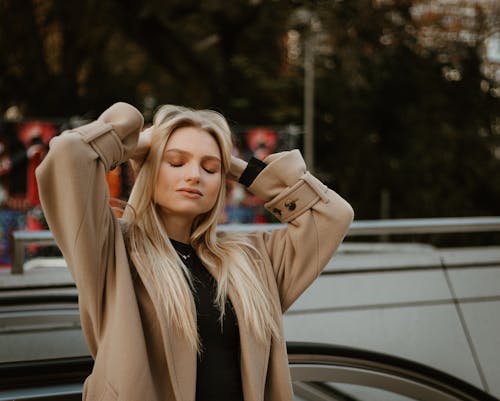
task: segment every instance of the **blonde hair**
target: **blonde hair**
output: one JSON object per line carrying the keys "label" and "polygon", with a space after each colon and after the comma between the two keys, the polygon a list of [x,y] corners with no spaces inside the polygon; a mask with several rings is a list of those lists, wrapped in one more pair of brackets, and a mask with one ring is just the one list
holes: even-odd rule
{"label": "blonde hair", "polygon": [[154,116],[151,148],[138,173],[123,218],[129,225],[127,239],[131,259],[134,265],[155,284],[157,301],[161,303],[164,312],[172,325],[184,335],[194,350],[201,351],[196,321],[196,316],[191,288],[192,283],[190,274],[173,247],[165,228],[160,208],[154,201],[154,191],[161,163],[163,152],[169,137],[178,128],[189,126],[201,128],[213,136],[220,148],[222,165],[222,181],[215,205],[210,211],[196,218],[191,229],[190,243],[205,266],[210,267],[217,283],[216,304],[220,311],[221,324],[225,311],[225,306],[229,287],[234,289],[241,303],[244,322],[238,322],[240,326],[246,325],[260,341],[264,341],[270,336],[279,337],[278,323],[273,319],[273,311],[277,311],[279,306],[274,303],[266,286],[263,271],[257,267],[261,262],[257,251],[244,236],[235,234],[227,235],[216,231],[217,222],[223,210],[226,190],[225,177],[230,168],[232,144],[231,131],[224,117],[215,111],[207,110],[194,110],[178,106],[166,105],[160,108]]}

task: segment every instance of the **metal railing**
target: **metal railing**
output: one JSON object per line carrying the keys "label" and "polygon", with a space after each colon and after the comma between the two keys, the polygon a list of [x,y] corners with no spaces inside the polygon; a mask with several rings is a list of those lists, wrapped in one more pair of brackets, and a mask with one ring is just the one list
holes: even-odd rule
{"label": "metal railing", "polygon": [[26,247],[29,245],[39,245],[50,246],[57,245],[51,231],[47,230],[37,231],[31,231],[19,230],[13,232],[13,250],[11,272],[13,274],[24,274],[24,264],[26,256]]}
{"label": "metal railing", "polygon": [[[391,219],[387,220],[364,220],[354,221],[349,229],[348,236],[368,236],[391,235],[424,234],[451,233],[492,232],[500,232],[500,217],[496,216],[486,217],[446,218]],[[15,231],[13,234],[14,250],[11,274],[23,274],[23,267],[26,255],[25,251],[27,245],[57,245],[50,231]],[[228,224],[219,226],[219,229],[224,231],[247,232],[273,229],[285,225],[281,224]]]}

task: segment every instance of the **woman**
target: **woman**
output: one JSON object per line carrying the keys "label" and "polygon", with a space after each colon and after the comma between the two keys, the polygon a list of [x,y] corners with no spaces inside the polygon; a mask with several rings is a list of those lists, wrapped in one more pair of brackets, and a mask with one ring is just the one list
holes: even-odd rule
{"label": "woman", "polygon": [[[281,315],[321,272],[343,239],[354,215],[349,204],[309,174],[298,150],[268,156],[263,162],[253,159],[248,163],[231,156],[231,134],[225,119],[214,111],[196,111],[174,106],[164,106],[156,113],[152,127],[140,134],[144,119],[136,109],[126,103],[117,103],[104,112],[98,120],[54,138],[47,156],[37,172],[42,203],[48,222],[78,287],[82,329],[95,362],[92,374],[85,381],[83,399],[88,400],[174,400],[178,401],[225,400],[293,400]],[[243,236],[216,232],[216,224],[223,210],[227,178],[238,180],[266,202],[266,206],[287,228]],[[129,158],[133,159],[137,176],[123,219],[117,219],[110,207],[105,178],[106,172]]]}

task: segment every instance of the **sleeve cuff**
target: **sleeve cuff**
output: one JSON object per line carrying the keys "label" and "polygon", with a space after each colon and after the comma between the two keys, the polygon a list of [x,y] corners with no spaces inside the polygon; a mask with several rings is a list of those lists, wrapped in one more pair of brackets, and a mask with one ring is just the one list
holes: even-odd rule
{"label": "sleeve cuff", "polygon": [[239,178],[238,182],[248,187],[252,184],[255,179],[259,174],[267,165],[267,164],[260,160],[254,157],[252,157],[248,162],[247,166]]}
{"label": "sleeve cuff", "polygon": [[328,188],[307,171],[299,180],[296,184],[289,188],[273,199],[264,205],[279,221],[287,223],[296,218],[312,207],[321,200],[326,203],[329,203]]}
{"label": "sleeve cuff", "polygon": [[117,165],[128,160],[129,156],[136,145],[139,133],[143,125],[143,116],[136,108],[126,103],[120,102],[114,104],[102,113],[96,121],[90,123],[74,129],[81,134],[84,141],[90,145],[98,155],[103,162],[107,171],[114,169]]}

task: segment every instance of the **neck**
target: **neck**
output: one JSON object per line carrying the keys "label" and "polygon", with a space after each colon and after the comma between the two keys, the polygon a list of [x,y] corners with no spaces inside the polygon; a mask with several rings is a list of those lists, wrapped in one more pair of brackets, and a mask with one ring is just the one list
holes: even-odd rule
{"label": "neck", "polygon": [[191,232],[192,220],[185,217],[179,216],[167,216],[169,217],[164,219],[166,231],[169,237],[170,238],[179,242],[189,244]]}

